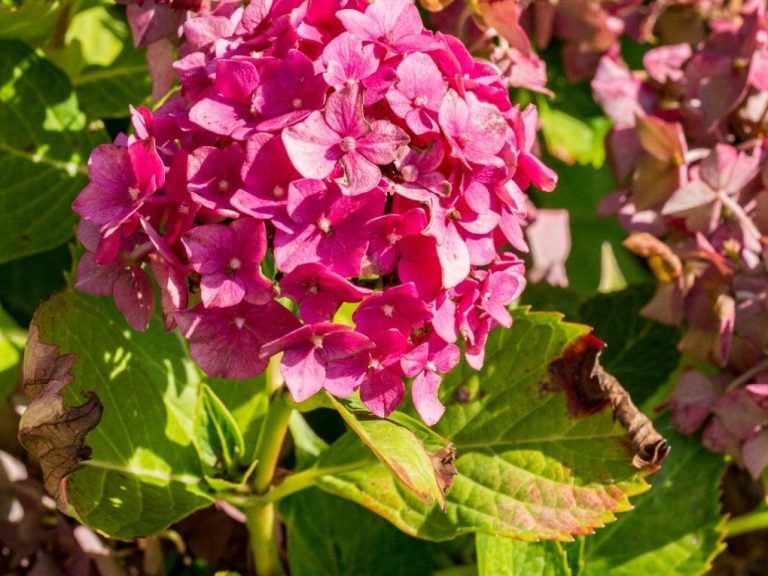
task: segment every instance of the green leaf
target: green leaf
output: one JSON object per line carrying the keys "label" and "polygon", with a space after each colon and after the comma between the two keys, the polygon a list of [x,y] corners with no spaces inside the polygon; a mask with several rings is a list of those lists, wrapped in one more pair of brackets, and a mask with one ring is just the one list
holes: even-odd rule
{"label": "green leaf", "polygon": [[262,421],[269,407],[269,401],[264,374],[254,378],[241,381],[226,380],[217,378],[210,379],[207,383],[209,387],[223,403],[231,414],[242,436],[244,444],[243,463],[250,464],[254,458]]}
{"label": "green leaf", "polygon": [[77,193],[87,184],[86,160],[91,150],[99,143],[106,141],[106,135],[101,125],[87,125],[85,116],[78,107],[78,101],[63,73],[20,42],[0,41],[0,203],[3,207],[0,217],[0,263],[47,250],[63,243],[74,234],[76,218],[70,206]]}
{"label": "green leaf", "polygon": [[374,453],[411,492],[426,502],[436,502],[443,508],[444,502],[443,493],[438,483],[435,469],[422,441],[411,431],[395,422],[384,419],[370,419],[369,413],[363,408],[355,414],[339,402],[332,398],[334,406],[350,428]]}
{"label": "green leaf", "polygon": [[665,415],[659,424],[673,448],[670,455],[652,481],[653,489],[634,500],[635,509],[585,541],[583,576],[635,576],[639,574],[662,574],[666,576],[691,576],[707,572],[713,558],[725,547],[722,542],[724,518],[719,512],[719,484],[726,466],[722,456],[711,453],[701,446],[700,438],[680,435],[673,430]]}
{"label": "green leaf", "polygon": [[28,325],[36,308],[55,293],[66,286],[64,273],[72,268],[72,256],[68,245],[63,245],[52,250],[13,260],[0,265],[0,301],[5,308],[16,320],[19,325]]}
{"label": "green leaf", "polygon": [[21,358],[22,350],[26,339],[26,335],[24,331],[20,329],[13,319],[0,307],[0,404],[4,403],[5,401],[15,388],[18,378],[18,365]]}
{"label": "green leaf", "polygon": [[200,384],[197,369],[188,357],[183,341],[177,333],[166,333],[159,318],[152,319],[148,331],[141,333],[130,330],[111,301],[65,290],[38,308],[33,320],[41,342],[59,347],[61,354],[76,354],[72,373],[75,381],[64,389],[63,396],[68,404],[81,403],[80,390],[94,391],[103,405],[103,415],[98,426],[87,435],[86,444],[92,449],[91,458],[67,478],[66,497],[71,512],[84,523],[113,537],[128,539],[157,532],[194,511],[210,504],[211,498],[202,491],[203,477],[199,458],[191,439],[194,434],[193,417]]}
{"label": "green leaf", "polygon": [[590,165],[595,168],[602,166],[605,160],[605,149],[603,141],[610,127],[610,121],[604,116],[591,117],[585,121],[562,111],[550,107],[542,97],[538,101],[542,133],[548,150],[551,155],[569,164],[577,163],[584,165]]}
{"label": "green leaf", "polygon": [[58,17],[65,2],[61,0],[24,0],[16,6],[10,6],[0,5],[0,39],[20,39],[35,44],[39,44],[46,40],[52,33],[57,23]]}
{"label": "green leaf", "polygon": [[426,542],[407,537],[385,521],[356,505],[313,489],[309,489],[287,498],[280,504],[287,527],[288,554],[292,576],[360,576],[421,576],[431,573],[430,551]]}
{"label": "green leaf", "polygon": [[207,385],[200,384],[193,425],[193,441],[201,460],[205,474],[210,475],[223,475],[232,481],[237,480],[237,465],[241,463],[245,452],[244,441],[236,421],[225,405]]}
{"label": "green leaf", "polygon": [[[455,445],[457,474],[452,489],[446,494],[446,513],[424,503],[400,486],[381,463],[318,478],[317,484],[325,490],[355,501],[383,516],[409,534],[437,540],[477,531],[526,540],[548,539],[569,540],[575,534],[587,533],[615,519],[615,513],[631,509],[628,497],[648,489],[642,475],[630,465],[629,438],[608,409],[581,411],[576,394],[569,396],[550,371],[550,365],[589,331],[585,326],[562,323],[559,315],[515,310],[512,330],[495,330],[488,339],[485,367],[479,374],[462,363],[444,379],[440,394],[447,411],[433,431]],[[333,445],[319,460],[328,468],[350,462],[347,445]],[[424,441],[429,441],[419,430],[414,431]]]}
{"label": "green leaf", "polygon": [[485,534],[477,534],[476,539],[478,566],[478,576],[570,576],[571,572],[566,554],[559,542],[541,542],[531,543],[493,536]]}

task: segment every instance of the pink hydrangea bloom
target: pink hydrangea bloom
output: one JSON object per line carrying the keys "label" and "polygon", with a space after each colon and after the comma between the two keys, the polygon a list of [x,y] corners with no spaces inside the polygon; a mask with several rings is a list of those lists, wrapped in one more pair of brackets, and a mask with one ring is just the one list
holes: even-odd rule
{"label": "pink hydrangea bloom", "polygon": [[482,367],[484,346],[491,329],[512,324],[508,307],[524,287],[522,262],[507,250],[526,250],[522,236],[528,183],[552,190],[556,177],[532,155],[536,120],[532,107],[521,113],[510,101],[506,86],[493,64],[473,58],[457,39],[425,30],[412,0],[381,0],[375,3],[285,0],[252,0],[242,9],[237,2],[221,2],[185,22],[175,69],[182,88],[156,111],[132,110],[135,134],[94,150],[89,166],[91,181],[73,205],[82,218],[81,236],[87,252],[79,264],[77,286],[94,293],[113,296],[132,327],[143,329],[154,311],[149,272],[159,285],[166,328],[177,327],[190,344],[190,355],[208,375],[234,379],[257,377],[277,354],[287,389],[299,403],[322,390],[341,398],[355,393],[379,417],[392,413],[410,388],[416,410],[429,425],[437,422],[444,410],[438,396],[441,377],[458,363],[462,350],[471,367]]}

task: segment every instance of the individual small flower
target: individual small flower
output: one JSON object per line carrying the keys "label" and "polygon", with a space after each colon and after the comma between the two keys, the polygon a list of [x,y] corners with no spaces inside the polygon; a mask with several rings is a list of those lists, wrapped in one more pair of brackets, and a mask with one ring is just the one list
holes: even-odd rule
{"label": "individual small flower", "polygon": [[361,399],[372,413],[380,417],[386,417],[401,403],[405,392],[400,361],[408,345],[405,337],[399,330],[385,330],[374,335],[371,339],[373,346],[362,350],[352,357],[340,359],[329,363],[327,368],[325,388],[334,395],[344,397],[359,389]]}
{"label": "individual small flower", "polygon": [[332,40],[324,47],[322,58],[326,68],[323,77],[327,83],[338,90],[351,83],[356,83],[371,77],[379,68],[379,60],[374,53],[374,45],[369,44],[364,46],[362,42],[350,33],[343,33]]}
{"label": "individual small flower", "polygon": [[301,318],[306,322],[312,323],[330,321],[342,303],[347,302],[358,302],[371,294],[371,290],[358,287],[319,263],[313,262],[299,265],[280,280],[281,294],[290,298],[298,304]]}
{"label": "individual small flower", "polygon": [[176,320],[182,335],[190,341],[190,353],[194,361],[210,376],[234,379],[245,379],[254,377],[263,372],[269,361],[259,355],[262,345],[277,339],[299,327],[299,322],[289,310],[274,300],[270,300],[265,304],[255,306],[243,301],[239,305],[222,308],[208,308],[198,305],[189,310],[176,312]]}
{"label": "individual small flower", "polygon": [[311,60],[298,50],[292,49],[281,60],[273,62],[273,66],[266,66],[267,72],[262,73],[261,82],[253,95],[252,108],[264,118],[258,123],[257,128],[264,131],[278,131],[302,120],[308,116],[311,111],[321,109],[327,87],[321,74],[316,74]]}
{"label": "individual small flower", "polygon": [[93,151],[88,163],[88,167],[90,182],[73,203],[73,210],[98,227],[103,235],[109,235],[138,211],[147,198],[163,186],[165,179],[165,168],[155,148],[154,139],[136,141],[126,147],[113,144],[102,144]]}
{"label": "individual small flower", "polygon": [[289,209],[290,220],[283,223],[276,229],[274,241],[274,256],[278,269],[283,272],[291,272],[297,265],[319,261],[324,263],[330,271],[345,277],[359,276],[368,241],[361,233],[366,222],[384,213],[384,194],[382,190],[375,190],[363,195],[352,197],[343,195],[336,184],[326,184],[321,181],[304,179],[293,182],[289,189]]}
{"label": "individual small flower", "polygon": [[371,42],[388,50],[402,53],[423,50],[434,47],[434,43],[430,37],[424,35],[424,27],[417,9],[410,0],[390,0],[390,1],[370,4],[363,13],[356,10],[348,9],[337,11],[336,16],[342,23],[347,30],[361,40]]}
{"label": "individual small flower", "polygon": [[199,226],[183,235],[183,242],[192,268],[201,276],[200,283],[201,298],[205,307],[227,307],[236,305],[245,300],[254,304],[264,304],[273,298],[272,283],[263,276],[260,266],[266,252],[266,235],[264,225],[261,221],[242,217],[228,226],[214,224]]}
{"label": "individual small flower", "polygon": [[408,143],[408,135],[389,121],[381,120],[368,124],[363,113],[362,94],[356,84],[333,93],[328,99],[324,113],[315,111],[304,121],[283,131],[283,139],[290,158],[297,170],[306,178],[324,179],[330,175],[339,162],[344,169],[344,192],[349,195],[358,195],[369,191],[376,187],[381,179],[380,166],[394,162],[398,148]]}
{"label": "individual small flower", "polygon": [[482,103],[471,93],[467,93],[463,99],[456,91],[451,89],[447,92],[439,111],[439,120],[440,126],[450,145],[452,155],[460,160],[471,170],[471,164],[499,166],[504,164],[497,155],[504,144],[507,125],[501,113],[491,106]]}
{"label": "individual small flower", "polygon": [[437,338],[433,338],[421,344],[402,357],[401,365],[406,376],[413,379],[411,396],[417,411],[426,424],[432,425],[439,421],[446,409],[439,400],[437,394],[442,378],[439,373],[448,373],[459,363],[460,351],[456,345],[447,343]]}
{"label": "individual small flower", "polygon": [[430,319],[431,315],[424,303],[419,297],[414,284],[405,284],[400,286],[389,288],[381,292],[373,294],[360,304],[352,316],[358,330],[364,334],[373,335],[389,329],[396,329],[408,338],[411,334],[412,330],[421,326]]}
{"label": "individual small flower", "polygon": [[438,131],[437,114],[447,90],[447,85],[435,63],[427,54],[415,53],[405,57],[396,69],[398,80],[393,88],[387,92],[386,98],[396,115],[405,120],[408,126],[414,134],[419,135],[429,132]]}

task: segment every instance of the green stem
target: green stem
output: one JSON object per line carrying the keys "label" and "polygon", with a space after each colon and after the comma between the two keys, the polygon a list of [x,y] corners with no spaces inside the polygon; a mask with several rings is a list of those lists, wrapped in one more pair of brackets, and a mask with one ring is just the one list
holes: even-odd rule
{"label": "green stem", "polygon": [[248,508],[273,503],[285,497],[315,485],[317,479],[324,476],[353,471],[370,465],[370,460],[366,460],[348,464],[325,468],[310,468],[289,476],[280,484],[263,495],[255,496],[242,496],[234,495],[223,498],[228,502],[242,508]]}
{"label": "green stem", "polygon": [[[292,410],[285,397],[285,391],[279,378],[277,366],[279,359],[273,357],[267,370],[267,379],[269,391],[274,394],[262,425],[256,451],[257,466],[253,478],[253,489],[256,495],[264,495],[271,489],[276,467],[287,431]],[[257,576],[281,576],[285,573],[280,559],[275,504],[259,502],[244,509]]]}
{"label": "green stem", "polygon": [[733,518],[727,522],[725,528],[727,537],[732,537],[751,532],[768,529],[768,509],[764,506],[757,510],[747,514]]}

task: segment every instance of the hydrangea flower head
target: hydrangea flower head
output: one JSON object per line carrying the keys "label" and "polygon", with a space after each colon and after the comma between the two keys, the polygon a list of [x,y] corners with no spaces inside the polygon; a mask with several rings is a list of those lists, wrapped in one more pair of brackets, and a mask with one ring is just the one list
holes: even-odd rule
{"label": "hydrangea flower head", "polygon": [[[525,187],[531,182],[548,190],[554,187],[555,175],[530,154],[536,130],[535,113],[513,106],[493,64],[473,59],[455,38],[426,31],[411,0],[275,2],[253,0],[244,9],[229,1],[185,21],[179,60],[174,65],[182,88],[153,113],[141,108],[133,113],[135,134],[96,149],[89,165],[91,182],[75,202],[86,251],[79,268],[78,287],[93,293],[113,295],[132,326],[144,330],[154,307],[147,272],[151,271],[159,285],[167,328],[177,326],[190,343],[191,355],[207,374],[240,380],[257,376],[275,356],[288,389],[297,402],[324,390],[339,397],[357,393],[374,414],[385,417],[400,404],[409,386],[416,409],[428,425],[438,421],[444,409],[437,396],[441,378],[459,362],[462,341],[469,364],[480,369],[489,330],[512,323],[507,307],[524,288],[523,263],[510,249],[526,250],[520,231],[526,220]],[[338,313],[342,306],[355,308],[345,325]]]}

